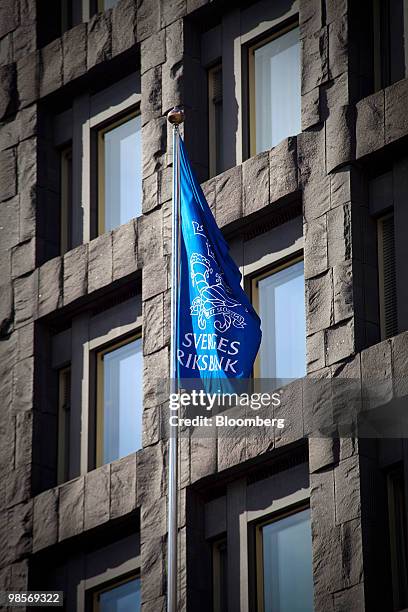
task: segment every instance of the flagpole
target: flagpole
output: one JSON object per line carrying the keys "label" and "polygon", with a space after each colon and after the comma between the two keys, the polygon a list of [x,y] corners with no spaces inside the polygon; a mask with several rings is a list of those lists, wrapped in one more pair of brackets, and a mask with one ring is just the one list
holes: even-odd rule
{"label": "flagpole", "polygon": [[[179,285],[180,235],[180,171],[179,148],[179,126],[184,120],[184,112],[180,107],[175,107],[168,113],[167,118],[169,122],[173,127],[173,178],[172,201],[172,245],[171,288],[171,332],[170,355],[170,379],[171,393],[177,393],[178,389],[177,370],[177,293]],[[168,486],[168,524],[167,579],[167,612],[177,612],[178,533],[178,428],[171,428],[169,439]]]}

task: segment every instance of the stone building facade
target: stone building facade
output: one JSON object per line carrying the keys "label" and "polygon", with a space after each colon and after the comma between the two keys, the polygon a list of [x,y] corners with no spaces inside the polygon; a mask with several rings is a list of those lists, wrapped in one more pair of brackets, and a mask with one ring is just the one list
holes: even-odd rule
{"label": "stone building facade", "polygon": [[[0,0],[0,515],[0,590],[64,590],[68,612],[93,610],[94,591],[132,574],[141,577],[141,610],[155,612],[166,609],[166,547],[167,445],[159,419],[166,398],[159,383],[169,366],[170,278],[171,131],[165,115],[177,103],[185,106],[184,140],[211,208],[245,274],[303,252],[307,334],[307,375],[314,378],[341,377],[368,384],[385,379],[389,394],[404,397],[408,364],[407,229],[408,161],[406,157],[408,78],[379,80],[375,49],[378,17],[373,5],[349,0],[314,0],[238,2],[195,0],[118,0],[111,9],[97,11],[90,2],[74,3],[79,15],[76,25],[54,34],[42,0]],[[341,612],[402,609],[390,544],[387,493],[389,470],[399,464],[407,482],[408,448],[405,440],[305,437],[310,416],[319,404],[309,405],[296,382],[287,387],[280,413],[290,425],[271,439],[242,438],[221,444],[212,439],[183,440],[180,446],[179,610],[213,610],[213,543],[222,536],[227,543],[228,612],[258,610],[251,526],[264,517],[300,504],[310,505],[315,612]],[[301,52],[301,132],[256,155],[250,155],[247,134],[246,71],[242,48],[289,20],[298,20]],[[95,349],[141,329],[143,352],[143,437],[141,450],[95,468]],[[92,166],[95,127],[135,107],[141,113],[143,208],[138,217],[108,232],[98,232],[95,214],[98,188]],[[376,208],[394,211],[396,321],[393,334],[381,335]],[[224,171],[208,179],[207,69],[222,56]],[[70,439],[67,477],[57,484],[58,368],[71,361]],[[72,248],[60,254],[60,145],[72,140]]]}

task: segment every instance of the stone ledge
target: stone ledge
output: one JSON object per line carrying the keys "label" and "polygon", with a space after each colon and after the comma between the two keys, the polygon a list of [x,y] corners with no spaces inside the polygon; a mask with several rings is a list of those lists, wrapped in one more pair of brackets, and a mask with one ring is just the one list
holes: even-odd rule
{"label": "stone ledge", "polygon": [[394,143],[408,135],[408,120],[406,115],[404,102],[408,100],[408,78],[401,80],[386,88],[378,91],[358,102],[356,106],[357,111],[356,134],[356,158],[358,159],[382,149],[386,145]]}
{"label": "stone ledge", "polygon": [[33,553],[46,548],[100,526],[111,520],[120,518],[136,510],[137,489],[136,464],[139,451],[128,456],[97,468],[82,476],[46,491],[33,498]]}

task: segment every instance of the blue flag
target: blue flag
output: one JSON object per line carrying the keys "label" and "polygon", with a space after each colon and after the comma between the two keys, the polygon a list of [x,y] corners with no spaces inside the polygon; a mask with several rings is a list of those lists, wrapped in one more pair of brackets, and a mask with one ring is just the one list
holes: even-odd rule
{"label": "blue flag", "polygon": [[177,358],[179,379],[200,378],[205,379],[246,378],[250,377],[261,339],[260,321],[241,285],[241,273],[230,256],[228,246],[214,218],[189,162],[183,142],[180,137],[181,244],[180,249],[180,280],[178,296],[178,316]]}

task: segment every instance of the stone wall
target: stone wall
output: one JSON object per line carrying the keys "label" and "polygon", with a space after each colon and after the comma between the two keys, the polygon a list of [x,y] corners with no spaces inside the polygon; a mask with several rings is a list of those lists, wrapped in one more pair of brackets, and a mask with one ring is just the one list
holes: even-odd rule
{"label": "stone wall", "polygon": [[[42,49],[37,49],[35,0],[0,0],[0,407],[0,513],[0,589],[27,589],[31,555],[115,520],[133,515],[140,508],[142,611],[157,612],[165,608],[166,516],[166,442],[159,433],[160,408],[165,399],[158,391],[157,382],[168,369],[170,265],[171,133],[164,114],[176,103],[188,104],[190,115],[185,130],[193,129],[201,108],[191,93],[191,78],[201,69],[188,17],[198,20],[227,7],[219,0],[119,0],[117,6],[77,26]],[[302,133],[202,184],[220,227],[256,222],[257,216],[302,200],[304,220],[308,374],[315,377],[340,376],[362,380],[376,369],[393,378],[408,368],[406,335],[366,348],[378,339],[378,325],[368,311],[374,294],[365,280],[375,246],[372,241],[361,247],[369,221],[363,169],[378,155],[407,140],[408,122],[404,110],[408,92],[408,79],[361,99],[361,48],[356,45],[352,2],[300,0],[299,14],[302,49]],[[33,496],[32,470],[35,423],[38,418],[36,394],[41,387],[36,375],[38,323],[68,320],[74,308],[86,308],[115,287],[133,283],[142,276],[144,375],[144,448],[136,454],[83,475],[73,481]],[[39,265],[38,186],[50,180],[40,162],[38,118],[41,104],[49,104],[64,93],[83,88],[131,51],[140,51],[143,158],[143,216],[78,248]],[[316,611],[364,611],[365,598],[364,509],[361,480],[374,459],[356,440],[333,441],[316,438],[309,440],[309,453]],[[274,441],[252,444],[244,438],[231,448],[204,440],[181,444],[181,500],[185,499],[189,485],[259,457],[302,438],[303,426],[294,426]],[[304,423],[310,409],[297,394],[295,385],[286,404],[291,423]],[[181,570],[180,610],[194,609],[194,600],[188,601],[189,577]],[[181,566],[186,556],[186,517],[183,504],[180,518]],[[191,140],[192,158],[200,162],[200,153]]]}

